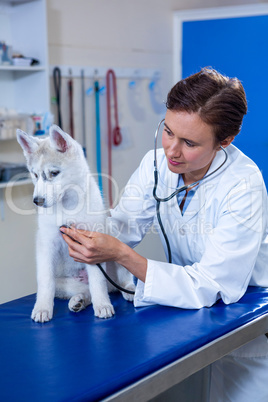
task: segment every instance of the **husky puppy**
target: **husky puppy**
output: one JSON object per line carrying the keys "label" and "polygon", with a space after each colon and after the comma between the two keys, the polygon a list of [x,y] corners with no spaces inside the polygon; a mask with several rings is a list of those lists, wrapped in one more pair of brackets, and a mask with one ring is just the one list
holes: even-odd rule
{"label": "husky puppy", "polygon": [[[107,292],[116,289],[108,283],[100,269],[95,265],[82,264],[74,261],[69,255],[67,246],[59,230],[60,226],[73,224],[76,228],[94,231],[106,232],[106,215],[102,198],[98,187],[90,171],[81,147],[76,141],[54,124],[50,129],[49,136],[44,139],[38,139],[17,129],[17,139],[23,150],[34,185],[33,201],[38,207],[37,258],[37,299],[31,315],[32,319],[37,322],[45,322],[51,320],[53,313],[54,297],[69,298],[69,309],[74,312],[81,311],[92,302],[95,315],[101,318],[110,317],[115,313]],[[126,290],[135,290],[132,275],[124,268],[113,262],[108,262],[101,265],[113,280]],[[134,296],[123,292],[123,297],[127,300],[132,301]]]}

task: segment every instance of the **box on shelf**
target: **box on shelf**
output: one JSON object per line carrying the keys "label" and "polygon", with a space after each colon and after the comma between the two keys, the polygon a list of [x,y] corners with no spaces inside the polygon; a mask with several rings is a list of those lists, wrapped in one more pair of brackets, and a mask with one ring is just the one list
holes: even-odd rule
{"label": "box on shelf", "polygon": [[0,140],[4,140],[17,138],[16,137],[16,129],[20,129],[28,133],[32,133],[33,129],[33,122],[30,116],[25,114],[13,114],[15,115],[11,115],[3,116],[5,115],[0,115]]}

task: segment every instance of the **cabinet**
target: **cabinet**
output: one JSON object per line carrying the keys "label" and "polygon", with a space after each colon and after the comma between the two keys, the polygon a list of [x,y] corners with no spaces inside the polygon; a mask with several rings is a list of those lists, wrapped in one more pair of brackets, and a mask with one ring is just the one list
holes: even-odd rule
{"label": "cabinet", "polygon": [[41,62],[38,66],[28,67],[21,67],[0,65],[0,108],[4,107],[15,110],[22,113],[44,113],[49,111],[48,51],[47,34],[46,0],[34,0],[29,2],[24,0],[16,1],[0,1],[0,40],[4,41],[13,48],[13,52],[20,53],[27,57],[32,57],[37,59]]}
{"label": "cabinet", "polygon": [[[18,67],[11,65],[0,65],[0,109],[13,109],[20,113],[31,115],[35,113],[46,113],[50,110],[49,93],[48,54],[47,33],[46,0],[4,0],[0,0],[0,41],[4,41],[8,45],[12,46],[14,52],[18,52],[27,57],[31,57],[39,60],[40,64],[33,67]],[[35,249],[36,213],[32,203],[32,196],[33,188],[29,181],[18,182],[8,198],[8,188],[5,183],[0,184],[0,303],[31,293],[36,292],[35,276]],[[22,151],[15,138],[0,141],[0,161],[7,162],[25,162]]]}
{"label": "cabinet", "polygon": [[[36,66],[23,67],[11,65],[0,64],[0,110],[3,114],[4,109],[13,110],[19,113],[31,115],[34,114],[43,114],[49,111],[50,106],[49,97],[49,79],[48,56],[47,29],[46,0],[0,0],[0,41],[4,41],[7,45],[12,47],[13,53],[19,53],[27,57],[38,59],[40,63]],[[21,150],[16,141],[14,128],[14,133],[13,140],[0,140],[0,161],[8,161],[15,162],[24,160]]]}

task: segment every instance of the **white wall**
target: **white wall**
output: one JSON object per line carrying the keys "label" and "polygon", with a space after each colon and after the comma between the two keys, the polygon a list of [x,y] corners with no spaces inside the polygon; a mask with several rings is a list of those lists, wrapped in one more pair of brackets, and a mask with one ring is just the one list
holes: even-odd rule
{"label": "white wall", "polygon": [[[182,9],[259,3],[258,1],[236,0],[223,1],[217,0],[145,0],[47,0],[49,64],[54,65],[101,66],[108,68],[125,67],[140,69],[155,69],[161,71],[160,92],[163,100],[172,84],[172,11]],[[34,214],[27,218],[15,213],[5,204],[5,221],[0,221],[0,242],[1,250],[0,273],[0,303],[31,293],[36,291],[34,245],[36,225]],[[118,150],[113,152],[113,174],[121,190],[130,175],[138,165],[144,153],[153,146],[153,135],[159,116],[153,111],[149,98],[148,86],[149,80],[142,80],[139,94],[136,99],[142,110],[137,118],[129,104],[128,79],[118,79],[118,92],[120,116],[120,125],[125,128],[126,138],[130,138],[129,145],[125,150]],[[90,96],[87,100],[87,143],[88,159],[93,172],[95,169],[95,142],[94,103]],[[148,239],[140,249],[143,254],[151,258],[164,258],[161,248],[155,236]],[[79,140],[81,137],[80,82],[78,78],[74,81],[75,93],[75,134]],[[22,208],[30,208],[32,187],[30,185],[15,189],[14,201]],[[64,92],[63,101],[64,129],[68,131],[67,99],[66,92],[66,78],[62,83]],[[9,144],[1,145],[1,157],[9,153]],[[102,123],[105,128],[105,116],[102,110]],[[87,86],[92,85],[92,80],[87,80]],[[53,85],[50,92],[53,96]],[[52,111],[56,108],[52,105]]]}
{"label": "white wall", "polygon": [[2,195],[5,200],[1,207],[1,219],[4,215],[4,220],[0,220],[0,235],[1,253],[0,272],[1,276],[0,283],[0,303],[18,298],[34,292],[36,288],[35,261],[35,241],[36,225],[35,214],[28,215],[23,212],[34,209],[31,200],[32,184],[22,186],[14,187],[10,197],[5,190],[1,189]]}

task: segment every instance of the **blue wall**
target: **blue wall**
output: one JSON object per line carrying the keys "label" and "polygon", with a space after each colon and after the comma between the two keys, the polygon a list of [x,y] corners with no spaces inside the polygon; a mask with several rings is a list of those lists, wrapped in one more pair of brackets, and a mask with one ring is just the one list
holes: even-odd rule
{"label": "blue wall", "polygon": [[235,140],[234,144],[257,163],[263,174],[267,187],[268,185],[268,132],[267,128],[268,110],[268,16],[246,17],[184,22],[183,27],[182,73],[184,77],[196,72],[205,66],[210,66],[231,77],[237,76],[242,82],[246,92],[248,103],[248,113],[245,117],[241,132]]}

